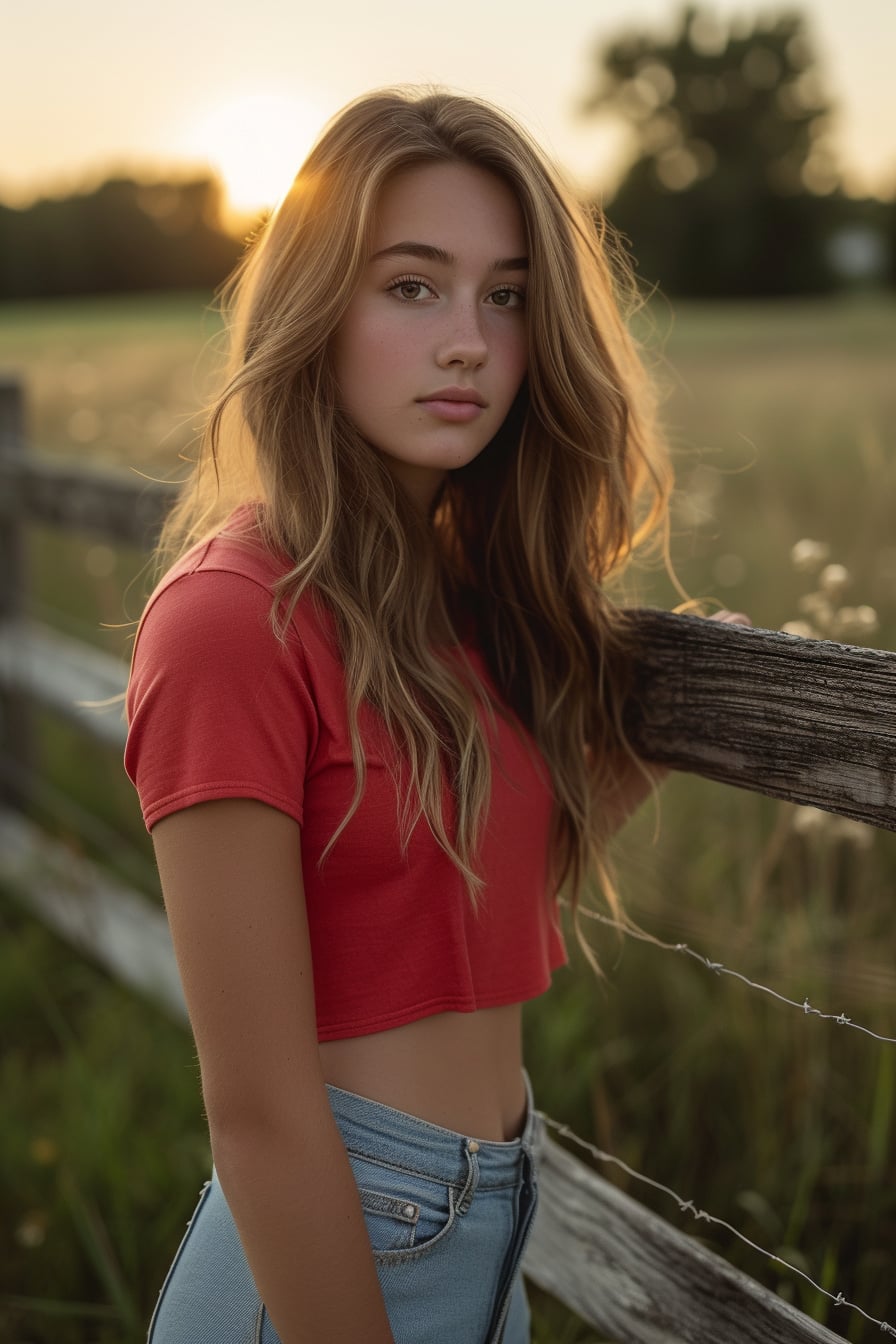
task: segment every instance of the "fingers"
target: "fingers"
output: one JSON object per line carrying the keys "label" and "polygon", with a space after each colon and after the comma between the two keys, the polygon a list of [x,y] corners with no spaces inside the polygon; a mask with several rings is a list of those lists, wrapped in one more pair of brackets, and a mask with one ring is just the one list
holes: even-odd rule
{"label": "fingers", "polygon": [[709,619],[729,624],[734,624],[748,627],[752,627],[752,622],[749,616],[743,613],[725,610],[721,610],[712,614]]}

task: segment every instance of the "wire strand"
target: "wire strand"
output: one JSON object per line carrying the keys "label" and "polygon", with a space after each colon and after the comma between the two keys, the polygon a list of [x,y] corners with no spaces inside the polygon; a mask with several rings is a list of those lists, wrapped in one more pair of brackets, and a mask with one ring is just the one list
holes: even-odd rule
{"label": "wire strand", "polygon": [[[669,943],[581,905],[579,913],[649,945],[688,956],[718,975],[728,975],[750,988],[766,994],[782,1003],[823,1020],[831,1021],[840,1026],[850,1027],[881,1042],[896,1044],[896,1037],[882,1035],[865,1026],[854,1021],[844,1013],[826,1013],[810,1004],[807,997],[801,1001],[793,1000],[773,989],[696,951],[685,942]],[[560,904],[569,905],[565,899],[561,899]]]}
{"label": "wire strand", "polygon": [[873,1317],[857,1304],[847,1299],[842,1292],[832,1293],[825,1289],[807,1273],[781,1257],[754,1242],[725,1220],[714,1216],[697,1206],[693,1200],[685,1199],[670,1187],[637,1171],[623,1160],[598,1148],[580,1137],[566,1125],[556,1121],[539,1110],[539,1115],[546,1124],[590,1153],[599,1160],[616,1166],[632,1178],[665,1194],[676,1202],[681,1212],[690,1213],[694,1218],[725,1229],[752,1250],[799,1276],[838,1306],[844,1306],[859,1313],[870,1324],[878,1326],[882,1332],[896,1337],[896,1329],[886,1321]]}

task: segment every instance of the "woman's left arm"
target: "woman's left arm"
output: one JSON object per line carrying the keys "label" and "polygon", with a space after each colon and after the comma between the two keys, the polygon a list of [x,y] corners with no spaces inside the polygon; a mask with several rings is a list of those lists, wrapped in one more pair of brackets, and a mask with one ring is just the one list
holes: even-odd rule
{"label": "woman's left arm", "polygon": [[[626,757],[621,764],[618,790],[608,806],[609,833],[613,834],[622,827],[653,791],[654,787],[660,785],[670,773],[670,768],[656,763],[642,761],[643,770],[633,761]],[[752,621],[744,613],[721,610],[712,615],[709,619],[729,624],[752,626]]]}

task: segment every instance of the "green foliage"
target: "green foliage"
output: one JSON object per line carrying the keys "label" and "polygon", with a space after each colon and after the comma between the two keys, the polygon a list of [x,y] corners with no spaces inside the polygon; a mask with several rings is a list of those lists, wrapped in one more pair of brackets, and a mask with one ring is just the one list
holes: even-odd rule
{"label": "green foliage", "polygon": [[830,141],[834,105],[824,90],[808,28],[802,15],[791,11],[726,25],[710,11],[691,5],[681,12],[671,37],[633,29],[595,52],[594,86],[580,104],[583,115],[609,114],[625,123],[632,146],[628,170],[607,210],[612,223],[628,238],[640,275],[672,296],[761,296],[825,293],[842,283],[832,263],[831,240],[844,229],[866,228],[880,255],[881,280],[892,211],[856,203],[838,191],[839,174]]}
{"label": "green foliage", "polygon": [[667,39],[634,30],[597,52],[600,85],[581,105],[586,114],[610,107],[622,111],[633,126],[638,159],[649,162],[655,185],[674,191],[715,175],[723,180],[731,207],[749,206],[758,194],[770,190],[782,195],[801,191],[810,157],[817,166],[827,153],[815,142],[833,108],[823,93],[806,24],[802,15],[790,12],[727,28],[711,12],[691,5],[681,12],[677,30]]}
{"label": "green foliage", "polygon": [[16,1037],[0,1058],[0,1093],[3,1103],[0,1179],[3,1233],[0,1254],[0,1339],[32,1344],[142,1344],[151,1308],[200,1186],[210,1170],[210,1155],[201,1113],[198,1072],[189,1035],[80,958],[0,892],[0,1020],[16,1024]]}

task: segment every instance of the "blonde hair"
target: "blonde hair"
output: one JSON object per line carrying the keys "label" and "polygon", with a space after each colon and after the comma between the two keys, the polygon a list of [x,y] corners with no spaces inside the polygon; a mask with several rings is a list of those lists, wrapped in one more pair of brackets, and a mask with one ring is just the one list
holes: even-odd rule
{"label": "blonde hair", "polygon": [[[156,555],[160,568],[221,527],[235,505],[256,500],[259,537],[293,562],[276,587],[270,618],[280,638],[304,590],[334,614],[345,669],[356,789],[351,805],[324,852],[324,858],[361,802],[366,769],[356,715],[363,699],[376,708],[410,765],[411,779],[399,819],[403,846],[421,814],[462,875],[474,907],[484,884],[474,865],[492,788],[489,752],[475,709],[489,697],[431,645],[432,622],[455,634],[468,617],[500,696],[532,735],[548,766],[555,798],[549,859],[555,890],[571,877],[575,931],[593,964],[578,922],[578,902],[589,873],[595,873],[616,916],[620,909],[606,853],[606,808],[619,788],[621,762],[633,758],[622,723],[631,662],[629,623],[602,588],[665,519],[672,475],[649,380],[621,311],[639,303],[631,272],[605,221],[583,207],[519,124],[483,100],[417,87],[372,91],[348,105],[324,129],[280,205],[260,230],[219,293],[231,344],[223,388],[209,409],[193,474],[166,522]],[[341,411],[327,349],[368,259],[373,213],[383,185],[397,169],[436,162],[463,162],[490,170],[513,189],[524,221],[529,253],[527,379],[501,431],[472,463],[448,473],[427,518],[412,506],[382,461]],[[442,770],[446,764],[456,801],[456,837],[449,836],[441,812]]]}

